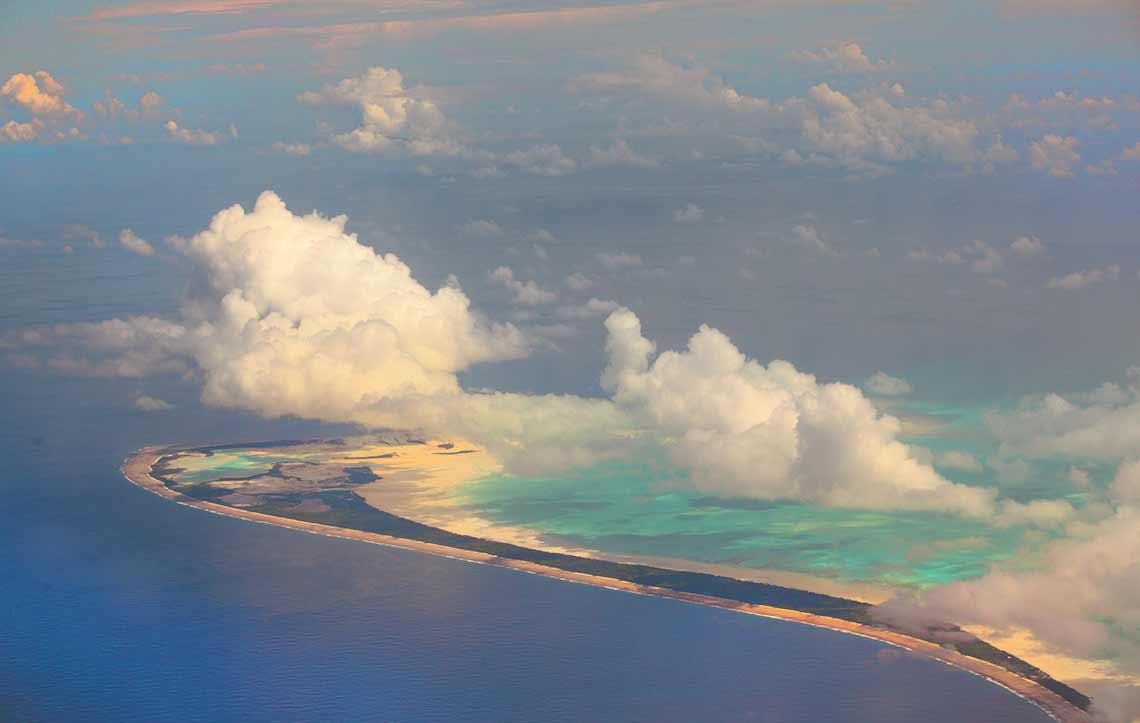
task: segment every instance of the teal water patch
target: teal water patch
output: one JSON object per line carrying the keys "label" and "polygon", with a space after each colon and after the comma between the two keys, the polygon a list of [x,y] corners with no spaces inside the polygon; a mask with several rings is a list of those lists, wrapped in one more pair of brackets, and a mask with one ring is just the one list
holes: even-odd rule
{"label": "teal water patch", "polygon": [[921,588],[983,575],[991,564],[1041,544],[1041,534],[1027,535],[1025,527],[997,529],[980,522],[930,513],[895,513],[823,508],[798,503],[714,498],[676,487],[677,474],[661,465],[635,464],[604,464],[568,475],[538,478],[488,476],[457,487],[456,501],[473,513],[497,523],[523,527],[588,548],[619,554],[666,556],[702,562],[806,573],[843,581]]}
{"label": "teal water patch", "polygon": [[181,457],[173,465],[183,470],[172,476],[179,482],[185,484],[197,484],[227,478],[249,476],[268,473],[276,463],[302,461],[299,457],[269,454],[250,448],[241,448],[214,452],[210,455]]}
{"label": "teal water patch", "polygon": [[[580,546],[618,554],[665,556],[704,562],[805,573],[847,582],[872,583],[921,589],[980,576],[995,564],[1017,556],[1018,565],[1030,565],[1051,535],[1021,527],[998,528],[981,521],[929,513],[828,509],[794,502],[712,498],[687,488],[681,472],[658,460],[651,464],[610,464],[579,471],[571,475],[542,478],[490,476],[459,487],[457,501],[477,515],[501,524],[521,526]],[[1021,501],[1064,498],[1080,507],[1084,494],[1068,479],[1068,463],[1058,460],[1033,460],[1021,481],[999,480],[996,468],[985,463],[999,458],[999,448],[985,426],[986,406],[899,400],[890,414],[927,421],[914,427],[923,432],[904,441],[928,450],[943,476],[963,484],[1000,488],[1002,496]],[[949,468],[936,463],[941,455],[952,450],[972,454],[980,466],[974,469]],[[1092,469],[1094,483],[1102,474]]]}

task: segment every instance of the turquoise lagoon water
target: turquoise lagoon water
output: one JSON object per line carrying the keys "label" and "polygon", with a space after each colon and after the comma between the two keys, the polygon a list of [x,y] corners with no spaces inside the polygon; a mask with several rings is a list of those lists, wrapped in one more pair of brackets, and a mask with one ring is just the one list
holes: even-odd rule
{"label": "turquoise lagoon water", "polygon": [[[453,499],[471,513],[500,524],[530,528],[553,543],[623,555],[643,555],[809,574],[841,582],[921,589],[983,575],[995,562],[1033,566],[1035,553],[1051,538],[1049,532],[1025,527],[1002,527],[949,515],[822,508],[794,502],[715,498],[687,488],[684,472],[662,459],[639,463],[610,463],[550,477],[486,476],[458,486]],[[997,454],[992,439],[983,433],[983,408],[912,402],[902,411],[933,422],[934,433],[906,440],[935,454],[952,449],[966,451],[984,460]],[[180,461],[180,480],[191,483],[268,471],[274,463],[304,458],[287,448],[254,451],[237,448]],[[1003,489],[1003,494],[1018,500],[1064,497],[1079,505],[1082,497],[1066,480],[1067,463],[1061,461],[1037,463],[1030,478]],[[941,473],[958,482],[975,485],[995,484],[993,469],[975,471],[943,469]]]}
{"label": "turquoise lagoon water", "polygon": [[[790,502],[715,498],[685,488],[683,472],[659,460],[652,464],[605,464],[566,475],[536,478],[495,475],[468,482],[457,491],[457,501],[471,512],[501,524],[525,526],[557,542],[620,554],[661,556],[811,574],[845,582],[922,588],[983,575],[995,562],[1032,566],[1035,552],[1051,538],[1049,532],[1023,527],[996,527],[985,522],[950,515],[830,509]],[[907,442],[927,449],[934,455],[952,449],[968,452],[983,460],[996,455],[996,446],[983,431],[984,408],[908,402],[902,413],[925,417],[936,429],[928,436],[908,438]],[[1066,498],[1079,506],[1083,496],[1066,481],[1067,461],[1036,462],[1028,479],[1002,488],[1003,495],[1015,499]],[[997,484],[992,468],[976,472],[948,469],[939,471],[959,483],[983,486]]]}

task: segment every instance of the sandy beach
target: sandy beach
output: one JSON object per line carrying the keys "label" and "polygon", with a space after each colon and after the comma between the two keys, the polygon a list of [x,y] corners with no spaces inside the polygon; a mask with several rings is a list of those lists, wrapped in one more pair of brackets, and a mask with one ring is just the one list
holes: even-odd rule
{"label": "sandy beach", "polygon": [[464,549],[269,515],[192,498],[171,489],[150,474],[152,467],[170,448],[150,447],[141,450],[124,461],[122,471],[127,480],[152,493],[182,505],[229,517],[294,529],[310,533],[432,554],[479,564],[488,564],[575,583],[586,584],[629,593],[655,596],[818,627],[876,640],[901,649],[923,655],[982,677],[1009,690],[1036,705],[1058,721],[1090,721],[1089,716],[1046,688],[996,665],[964,655],[931,642],[879,627],[787,609],[755,604],[637,584],[615,579],[574,572]]}

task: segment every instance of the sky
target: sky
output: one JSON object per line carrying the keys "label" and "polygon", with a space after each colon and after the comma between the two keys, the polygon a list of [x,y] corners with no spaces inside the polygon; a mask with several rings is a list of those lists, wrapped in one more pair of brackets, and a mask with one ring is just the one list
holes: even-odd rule
{"label": "sky", "polygon": [[[1018,612],[1082,560],[1108,548],[1122,553],[1088,581],[1101,595],[1050,611],[1055,644],[1140,671],[1140,647],[1108,642],[1107,629],[1137,630],[1134,516],[1140,503],[1140,235],[1140,13],[1134,3],[1102,0],[744,2],[670,0],[588,3],[367,0],[180,0],[176,1],[12,3],[0,32],[0,256],[15,293],[0,328],[0,354],[11,373],[64,374],[122,386],[124,405],[162,414],[187,403],[373,427],[407,426],[477,438],[519,473],[543,473],[664,450],[698,490],[728,497],[796,500],[829,507],[944,512],[998,525],[1031,524],[1062,538],[1030,578],[1002,571],[926,600],[935,610],[1000,624],[1049,627]],[[912,441],[933,435],[917,410],[969,406],[988,452]],[[1068,494],[1033,497],[1017,486],[1049,467]],[[1009,607],[971,611],[979,586],[998,586]]]}

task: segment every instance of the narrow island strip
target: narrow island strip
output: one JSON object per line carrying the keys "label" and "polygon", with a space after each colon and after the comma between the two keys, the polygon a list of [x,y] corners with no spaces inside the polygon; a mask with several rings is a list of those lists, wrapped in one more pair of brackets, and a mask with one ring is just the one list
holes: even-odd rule
{"label": "narrow island strip", "polygon": [[[126,479],[145,490],[180,504],[220,515],[322,535],[416,551],[479,564],[487,564],[560,580],[636,594],[667,598],[856,635],[919,654],[982,677],[1037,706],[1055,720],[1065,723],[1088,723],[1090,699],[1029,664],[978,639],[950,645],[909,634],[871,620],[868,603],[764,583],[740,580],[725,576],[677,570],[539,550],[450,532],[362,505],[368,513],[365,518],[351,517],[353,527],[237,507],[191,496],[172,488],[172,482],[159,471],[186,448],[164,446],[143,448],[123,461],[122,472]],[[945,633],[951,626],[931,633]]]}

